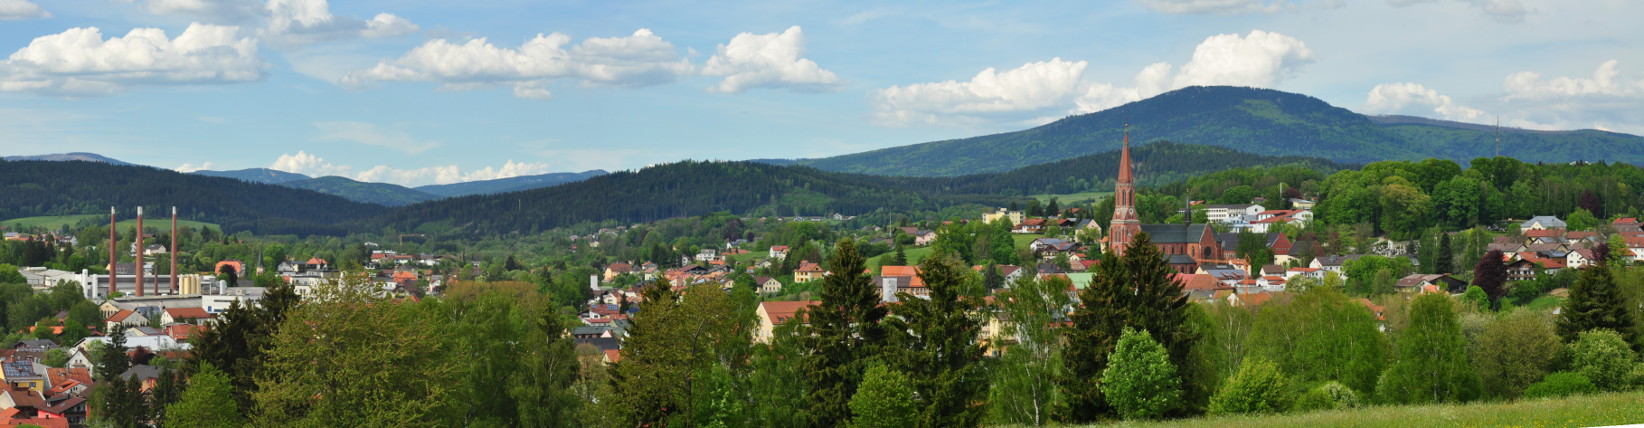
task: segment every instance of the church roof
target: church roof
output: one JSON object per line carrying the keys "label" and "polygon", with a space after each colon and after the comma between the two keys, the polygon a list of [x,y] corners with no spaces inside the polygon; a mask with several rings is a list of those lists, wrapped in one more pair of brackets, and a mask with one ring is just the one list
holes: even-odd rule
{"label": "church roof", "polygon": [[1151,243],[1197,243],[1204,234],[1208,225],[1204,224],[1141,224],[1142,230],[1150,235]]}

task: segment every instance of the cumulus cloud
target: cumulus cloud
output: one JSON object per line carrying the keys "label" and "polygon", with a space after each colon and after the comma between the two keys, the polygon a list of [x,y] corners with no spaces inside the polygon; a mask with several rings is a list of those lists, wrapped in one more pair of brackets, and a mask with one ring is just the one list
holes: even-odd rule
{"label": "cumulus cloud", "polygon": [[1212,36],[1197,46],[1191,60],[1183,66],[1175,78],[1174,87],[1200,85],[1232,85],[1269,87],[1291,75],[1300,67],[1313,61],[1314,54],[1304,43],[1295,38],[1281,34],[1256,30],[1243,37],[1236,34],[1224,34]]}
{"label": "cumulus cloud", "polygon": [[1474,122],[1486,115],[1484,111],[1458,104],[1450,97],[1417,83],[1404,82],[1379,84],[1369,92],[1366,104],[1369,111],[1378,113],[1427,115],[1436,112],[1440,117],[1449,120]]}
{"label": "cumulus cloud", "polygon": [[695,69],[686,59],[680,57],[673,45],[646,29],[641,29],[626,37],[585,39],[581,44],[571,45],[571,37],[560,33],[540,34],[516,48],[498,47],[482,37],[458,44],[444,39],[429,41],[396,59],[380,61],[375,67],[347,73],[339,82],[346,86],[361,86],[374,82],[397,81],[426,81],[442,83],[446,89],[465,90],[498,85],[513,85],[515,96],[537,99],[552,97],[547,85],[554,80],[573,80],[585,85],[618,86],[642,86],[671,82],[676,76],[694,73]]}
{"label": "cumulus cloud", "polygon": [[873,97],[877,105],[876,120],[885,124],[940,123],[953,119],[974,120],[976,115],[1040,110],[1065,103],[1080,83],[1081,76],[1089,64],[1084,61],[1064,61],[1060,57],[1047,61],[1029,63],[1015,69],[999,72],[993,68],[986,68],[966,82],[950,81],[897,86],[879,90]]}
{"label": "cumulus cloud", "polygon": [[369,21],[337,16],[331,13],[327,0],[269,0],[266,6],[268,17],[267,25],[263,30],[264,37],[272,42],[293,46],[328,40],[361,37],[371,38],[399,36],[417,31],[420,27],[401,17],[387,13],[380,13]]}
{"label": "cumulus cloud", "polygon": [[380,127],[371,123],[347,121],[337,121],[335,122],[318,122],[314,124],[322,133],[314,139],[318,141],[350,142],[388,148],[412,154],[421,153],[441,145],[438,141],[417,139],[405,130]]}
{"label": "cumulus cloud", "polygon": [[122,37],[104,38],[97,27],[72,28],[61,33],[39,37],[0,63],[0,91],[19,91],[77,96],[114,94],[134,85],[142,85],[243,82],[259,80],[264,77],[266,65],[260,58],[256,40],[240,36],[238,27],[209,25],[194,23],[172,40],[159,28],[136,28]]}
{"label": "cumulus cloud", "polygon": [[1560,77],[1545,79],[1538,73],[1528,71],[1515,73],[1508,76],[1502,85],[1509,99],[1526,99],[1530,100],[1572,97],[1607,96],[1633,96],[1644,95],[1644,80],[1630,80],[1622,78],[1618,60],[1612,59],[1599,65],[1590,77]]}
{"label": "cumulus cloud", "polygon": [[952,81],[895,86],[877,91],[873,98],[876,123],[891,126],[919,123],[940,124],[962,124],[1001,119],[1013,122],[1042,123],[1060,115],[1098,111],[1159,94],[1165,91],[1192,85],[1222,85],[1272,87],[1293,75],[1315,58],[1313,52],[1300,40],[1281,34],[1256,30],[1245,36],[1227,34],[1211,36],[1197,46],[1190,60],[1179,68],[1163,62],[1148,65],[1136,74],[1129,85],[1085,80],[1083,74],[1088,64],[1084,61],[1068,61],[1057,58],[1047,62],[1035,62],[1001,73],[989,67],[967,82]]}
{"label": "cumulus cloud", "polygon": [[1468,5],[1476,9],[1489,19],[1504,23],[1514,24],[1524,22],[1525,18],[1528,13],[1527,9],[1520,0],[1388,0],[1389,4],[1400,7],[1426,3],[1441,3],[1448,2]]}
{"label": "cumulus cloud", "polygon": [[0,20],[18,20],[50,18],[52,15],[37,4],[27,0],[0,0]]}
{"label": "cumulus cloud", "polygon": [[707,61],[702,73],[712,76],[725,76],[717,86],[708,89],[713,92],[732,93],[754,88],[786,88],[794,90],[835,90],[843,83],[833,72],[823,69],[814,61],[804,58],[806,39],[800,26],[793,26],[780,33],[769,33],[763,34],[739,33],[727,44],[718,45],[716,54]]}
{"label": "cumulus cloud", "polygon": [[406,186],[417,186],[433,184],[445,184],[543,174],[551,171],[547,163],[517,162],[510,160],[499,166],[488,166],[480,169],[466,171],[455,165],[435,166],[411,169],[404,169],[381,165],[358,171],[353,167],[333,164],[318,156],[301,151],[295,154],[283,154],[268,168],[317,177],[326,176],[339,176],[366,182],[390,183]]}

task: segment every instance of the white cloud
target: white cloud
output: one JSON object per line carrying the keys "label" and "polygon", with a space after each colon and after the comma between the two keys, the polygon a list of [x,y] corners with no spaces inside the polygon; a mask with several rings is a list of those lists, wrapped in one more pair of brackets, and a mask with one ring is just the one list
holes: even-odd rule
{"label": "white cloud", "polygon": [[713,92],[732,93],[754,88],[786,88],[796,90],[835,90],[843,83],[833,72],[823,69],[814,61],[804,58],[806,39],[800,26],[793,26],[780,33],[753,34],[744,32],[734,36],[729,43],[719,45],[716,54],[708,60],[703,70],[704,74],[714,76],[726,76],[717,86],[708,89]]}
{"label": "white cloud", "polygon": [[896,86],[879,90],[872,98],[875,105],[875,122],[881,125],[934,124],[962,124],[1001,119],[1010,123],[1042,124],[1060,115],[1098,111],[1145,98],[1170,90],[1192,85],[1221,85],[1273,87],[1313,61],[1314,53],[1300,40],[1281,34],[1256,30],[1243,37],[1233,33],[1211,36],[1197,46],[1191,59],[1178,69],[1167,63],[1154,63],[1137,72],[1129,86],[1113,83],[1088,81],[1082,75],[1088,63],[1057,58],[1050,61],[1030,63],[1019,68],[1001,73],[989,67],[967,82],[952,81]]}
{"label": "white cloud", "polygon": [[1080,83],[1081,76],[1089,64],[1084,61],[1064,61],[1058,57],[1048,61],[1029,63],[1015,69],[999,72],[992,68],[986,68],[966,82],[950,81],[897,86],[879,90],[873,97],[877,105],[875,119],[883,124],[940,123],[951,119],[974,120],[973,115],[1036,111],[1065,103]]}
{"label": "white cloud", "polygon": [[283,154],[269,167],[272,169],[318,177],[325,176],[340,176],[366,182],[390,183],[410,187],[433,184],[445,184],[543,174],[551,171],[548,164],[508,161],[497,167],[488,166],[477,170],[465,171],[456,165],[434,166],[412,169],[403,169],[380,165],[357,172],[354,167],[333,164],[318,156],[300,151],[296,154]]}
{"label": "white cloud", "polygon": [[317,177],[334,175],[345,176],[353,169],[351,167],[334,165],[316,155],[308,154],[302,150],[295,154],[283,154],[273,163],[268,167],[271,169]]}
{"label": "white cloud", "polygon": [[1282,34],[1255,30],[1244,37],[1234,34],[1223,34],[1209,37],[1196,48],[1191,60],[1183,66],[1175,78],[1174,87],[1200,85],[1228,85],[1270,87],[1292,74],[1300,67],[1313,61],[1313,52],[1300,40]]}
{"label": "white cloud", "polygon": [[441,145],[438,141],[418,139],[402,129],[386,129],[370,123],[347,121],[338,121],[334,122],[318,122],[314,124],[322,133],[314,139],[318,141],[334,141],[351,142],[387,148],[413,154],[421,153]]}
{"label": "white cloud", "polygon": [[1509,99],[1552,99],[1570,97],[1602,96],[1619,97],[1644,95],[1644,79],[1638,80],[1622,79],[1618,60],[1612,59],[1599,65],[1591,77],[1560,77],[1545,79],[1538,73],[1528,71],[1511,74],[1504,80],[1503,87]]}
{"label": "white cloud", "polygon": [[1369,92],[1366,104],[1369,111],[1378,113],[1426,115],[1435,112],[1441,117],[1448,120],[1475,122],[1486,115],[1484,111],[1455,103],[1451,97],[1437,93],[1437,91],[1416,83],[1403,82],[1379,84]]}
{"label": "white cloud", "polygon": [[[1529,12],[1520,0],[1450,0],[1454,3],[1465,4],[1478,9],[1486,18],[1504,23],[1514,24],[1524,22],[1526,16]],[[1445,0],[1388,0],[1389,4],[1400,7],[1426,3],[1443,3]]]}
{"label": "white cloud", "polygon": [[186,163],[173,169],[176,171],[183,173],[190,173],[202,170],[208,170],[214,168],[214,163],[208,161],[197,166],[191,163]]}
{"label": "white cloud", "polygon": [[72,28],[61,33],[39,37],[0,63],[0,91],[19,91],[71,95],[108,95],[138,85],[248,82],[264,78],[266,64],[261,60],[255,39],[238,37],[238,27],[209,25],[194,23],[174,39],[168,38],[163,30],[156,28],[136,28],[123,37],[114,37],[104,40],[99,29],[94,27]]}
{"label": "white cloud", "polygon": [[38,19],[50,18],[52,14],[42,8],[37,4],[27,0],[0,0],[0,20],[15,20]]}
{"label": "white cloud", "polygon": [[516,49],[498,47],[482,37],[459,44],[443,39],[430,41],[395,59],[381,61],[373,68],[348,72],[339,82],[346,86],[358,86],[381,81],[423,81],[442,82],[446,89],[466,90],[495,85],[513,85],[515,96],[538,99],[551,97],[547,83],[556,80],[574,80],[586,85],[621,86],[644,86],[672,81],[676,76],[694,73],[694,67],[677,53],[673,45],[646,29],[641,29],[626,37],[608,38],[591,38],[568,48],[571,37],[558,33],[546,35],[539,34]]}
{"label": "white cloud", "polygon": [[361,37],[372,38],[399,36],[417,31],[420,27],[403,18],[387,13],[381,13],[368,21],[334,15],[330,12],[328,0],[269,0],[266,5],[268,21],[262,33],[266,39],[277,44],[295,46],[327,40]]}

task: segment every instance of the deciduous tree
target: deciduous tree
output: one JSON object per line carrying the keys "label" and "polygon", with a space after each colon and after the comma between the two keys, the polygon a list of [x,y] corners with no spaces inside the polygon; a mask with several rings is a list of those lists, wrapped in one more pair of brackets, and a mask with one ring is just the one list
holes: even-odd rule
{"label": "deciduous tree", "polygon": [[1480,378],[1467,363],[1466,340],[1462,333],[1449,297],[1443,293],[1424,293],[1413,300],[1410,310],[1410,326],[1400,333],[1397,342],[1398,360],[1380,377],[1376,390],[1378,395],[1386,402],[1408,404],[1441,403],[1470,401],[1480,396]]}

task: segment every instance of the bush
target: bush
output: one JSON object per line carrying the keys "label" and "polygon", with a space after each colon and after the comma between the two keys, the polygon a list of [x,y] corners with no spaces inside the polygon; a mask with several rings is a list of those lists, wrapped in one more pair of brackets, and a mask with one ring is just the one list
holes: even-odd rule
{"label": "bush", "polygon": [[888,369],[882,365],[874,365],[868,369],[857,391],[852,397],[848,404],[854,416],[849,426],[863,428],[912,426],[918,411],[914,405],[914,392],[908,377],[898,371]]}
{"label": "bush", "polygon": [[1211,399],[1209,410],[1212,414],[1280,413],[1289,410],[1295,399],[1288,380],[1272,362],[1259,359],[1245,360],[1239,369]]}
{"label": "bush", "polygon": [[1107,400],[1124,419],[1157,419],[1176,407],[1182,394],[1180,378],[1164,347],[1153,340],[1146,330],[1139,331],[1126,327],[1109,358],[1109,366],[1101,373],[1101,389]]}
{"label": "bush", "polygon": [[1616,391],[1628,388],[1628,372],[1632,370],[1636,356],[1619,333],[1605,329],[1580,332],[1575,343],[1570,346],[1571,367],[1591,381],[1593,385],[1604,391]]}
{"label": "bush", "polygon": [[1331,381],[1309,390],[1300,396],[1296,403],[1296,408],[1300,410],[1335,410],[1356,407],[1360,404],[1358,396],[1351,388],[1339,382]]}
{"label": "bush", "polygon": [[1549,375],[1543,380],[1528,387],[1523,394],[1523,398],[1542,398],[1563,397],[1571,395],[1591,393],[1597,391],[1595,385],[1587,378],[1579,373],[1571,372],[1557,372]]}

